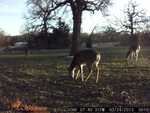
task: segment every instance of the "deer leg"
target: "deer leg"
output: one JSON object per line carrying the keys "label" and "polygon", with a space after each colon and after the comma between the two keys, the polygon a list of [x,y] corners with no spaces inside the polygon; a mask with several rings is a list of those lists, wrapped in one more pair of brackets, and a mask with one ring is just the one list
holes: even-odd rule
{"label": "deer leg", "polygon": [[134,65],[136,63],[137,59],[137,53],[135,51],[133,54],[133,60],[132,58]]}
{"label": "deer leg", "polygon": [[136,63],[138,59],[138,53],[137,51],[135,57],[136,55]]}
{"label": "deer leg", "polygon": [[84,80],[83,69],[83,65],[80,65],[81,78],[83,82]]}
{"label": "deer leg", "polygon": [[100,68],[99,70],[99,65],[97,63],[96,68],[97,72],[96,79],[96,83],[98,83],[99,78],[99,74]]}
{"label": "deer leg", "polygon": [[73,68],[72,73],[72,77],[74,80],[75,74],[75,69],[77,68]]}
{"label": "deer leg", "polygon": [[130,58],[130,62],[133,63],[134,63],[134,61],[135,53],[133,52],[131,52]]}
{"label": "deer leg", "polygon": [[88,76],[85,81],[87,81],[89,79],[93,72],[92,67],[93,66],[88,66],[88,68],[90,71],[88,75]]}
{"label": "deer leg", "polygon": [[77,80],[79,76],[80,72],[81,73],[79,69],[77,72],[77,75],[75,79]]}
{"label": "deer leg", "polygon": [[127,58],[127,64],[130,64],[132,60],[132,52],[129,51]]}

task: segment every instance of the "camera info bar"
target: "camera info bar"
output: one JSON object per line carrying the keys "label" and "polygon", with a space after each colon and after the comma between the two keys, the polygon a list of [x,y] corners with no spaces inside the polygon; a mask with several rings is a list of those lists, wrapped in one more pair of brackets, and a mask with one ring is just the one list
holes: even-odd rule
{"label": "camera info bar", "polygon": [[112,106],[108,107],[71,107],[63,109],[66,111],[64,112],[68,112],[72,113],[70,112],[77,113],[106,113],[104,112],[111,113],[150,113],[150,107],[132,107],[118,106],[114,107],[116,106],[111,107]]}

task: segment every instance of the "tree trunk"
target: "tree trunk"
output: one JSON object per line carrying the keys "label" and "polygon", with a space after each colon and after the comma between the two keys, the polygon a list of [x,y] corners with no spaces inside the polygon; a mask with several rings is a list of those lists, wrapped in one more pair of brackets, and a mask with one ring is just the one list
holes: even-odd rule
{"label": "tree trunk", "polygon": [[73,28],[72,43],[71,48],[70,55],[74,55],[79,49],[79,43],[80,35],[81,27],[81,23],[82,11],[77,10],[79,11],[74,11],[73,14]]}
{"label": "tree trunk", "polygon": [[44,28],[43,27],[44,36],[47,37],[48,36],[48,32],[47,23],[47,19],[44,18],[43,20],[44,24],[43,26]]}
{"label": "tree trunk", "polygon": [[130,33],[132,39],[133,38],[134,30],[133,17],[131,14],[130,21],[130,31],[131,29]]}
{"label": "tree trunk", "polygon": [[46,18],[47,17],[43,18],[43,27],[42,34],[43,40],[44,46],[43,44],[44,48],[49,48],[48,37],[48,30],[47,23],[48,19]]}

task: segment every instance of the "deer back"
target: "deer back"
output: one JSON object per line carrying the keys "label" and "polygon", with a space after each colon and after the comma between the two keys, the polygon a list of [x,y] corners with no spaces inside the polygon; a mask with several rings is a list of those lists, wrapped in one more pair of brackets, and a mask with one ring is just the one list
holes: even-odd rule
{"label": "deer back", "polygon": [[91,49],[84,49],[80,51],[75,54],[72,61],[70,65],[70,69],[71,71],[74,67],[79,66],[82,64],[90,65],[94,63],[97,59],[97,52],[95,50]]}

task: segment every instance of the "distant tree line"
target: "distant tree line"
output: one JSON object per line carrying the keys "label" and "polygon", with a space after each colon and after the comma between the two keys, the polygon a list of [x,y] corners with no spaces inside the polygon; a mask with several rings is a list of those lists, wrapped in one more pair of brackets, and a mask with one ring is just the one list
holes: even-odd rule
{"label": "distant tree line", "polygon": [[[94,33],[92,36],[92,42],[91,42],[92,44],[97,43],[104,43],[113,42],[117,42],[118,44],[118,46],[129,46],[130,43],[132,43],[131,40],[130,36],[132,36],[129,33],[125,32],[109,31],[110,32],[106,31],[103,31],[105,32]],[[145,31],[141,32],[137,32],[133,34],[140,38],[141,45],[144,46],[150,46],[150,31]],[[86,46],[87,40],[89,40],[88,37],[89,35],[85,33],[81,34],[81,42],[82,44],[85,43],[85,48]]]}
{"label": "distant tree line", "polygon": [[[26,34],[18,36],[8,36],[2,35],[0,38],[0,47],[6,47],[11,45],[11,46],[16,42],[23,42],[27,41],[29,44],[29,49],[55,49],[70,48],[71,40],[71,33],[69,33],[69,30],[67,26],[65,27],[61,27],[64,26],[64,22],[60,22],[59,20],[57,27],[53,29],[52,33],[49,33],[48,37],[44,40],[42,34],[40,33],[34,33]],[[91,39],[92,37],[92,44],[97,43],[118,42],[116,43],[120,44],[117,46],[128,46],[130,42],[130,34],[126,32],[117,32],[116,30],[112,29],[106,29],[105,31],[97,33],[93,33]],[[150,31],[144,31],[142,32],[137,32],[136,35],[142,38],[141,39],[142,46],[150,46]],[[89,34],[85,33],[81,33],[80,37],[81,39],[79,43],[82,45],[83,44],[85,44],[85,48],[89,38]]]}

